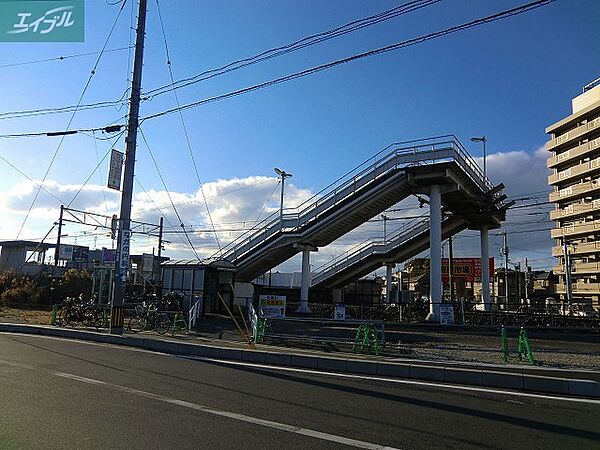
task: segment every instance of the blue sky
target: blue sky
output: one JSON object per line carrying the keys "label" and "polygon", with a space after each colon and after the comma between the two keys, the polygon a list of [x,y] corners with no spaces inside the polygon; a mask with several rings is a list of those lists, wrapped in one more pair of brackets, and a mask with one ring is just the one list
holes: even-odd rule
{"label": "blue sky", "polygon": [[[451,133],[457,135],[476,156],[481,148],[468,137],[485,134],[489,140],[489,152],[501,155],[519,151],[526,163],[546,141],[545,127],[570,113],[570,100],[587,83],[600,76],[600,9],[596,0],[561,0],[535,11],[422,44],[345,65],[298,80],[183,112],[202,182],[273,175],[272,168],[278,166],[292,172],[298,201],[305,193],[317,191],[391,142]],[[175,79],[183,78],[401,4],[393,1],[207,1],[161,0],[161,6]],[[426,9],[177,91],[182,104],[217,95],[340,58],[464,22],[521,4],[517,1],[444,0]],[[97,56],[88,56],[65,60],[0,68],[0,96],[4,112],[76,104]],[[120,8],[100,0],[86,1],[86,41],[82,43],[0,43],[0,65],[100,50]],[[178,114],[147,121],[142,126],[170,189],[184,197],[195,193],[198,188]],[[66,137],[48,177],[60,186],[82,184],[107,150],[110,143],[85,136]],[[132,56],[127,50],[104,54],[82,103],[119,99],[127,88]],[[13,140],[0,139],[0,154],[35,179],[41,179],[58,142],[57,137]],[[169,82],[163,41],[155,0],[149,0],[143,87],[145,91]],[[0,134],[65,129],[70,114],[0,121]],[[534,182],[512,172],[527,170],[526,166],[510,166],[493,181],[504,181],[513,196],[547,189],[541,175]],[[108,109],[77,112],[71,128],[84,128],[124,122],[125,109]],[[138,147],[136,175],[146,189],[164,190],[142,141]],[[127,1],[107,48],[127,47],[132,41],[132,0]],[[24,178],[0,161],[0,191],[21,200],[30,198],[16,187]],[[48,218],[50,206],[32,217],[24,237],[43,236],[55,218]],[[142,117],[176,105],[171,93],[141,104]],[[24,212],[13,204],[4,215],[20,225]],[[275,186],[262,179],[259,206],[265,202]],[[203,224],[202,210],[187,212],[186,223]],[[1,228],[1,238],[14,238],[14,224]],[[231,215],[250,220],[257,211]],[[90,183],[102,185],[102,174],[95,174]],[[538,251],[549,263],[549,248]],[[114,147],[124,149],[122,138]],[[547,235],[539,238],[548,245]]]}

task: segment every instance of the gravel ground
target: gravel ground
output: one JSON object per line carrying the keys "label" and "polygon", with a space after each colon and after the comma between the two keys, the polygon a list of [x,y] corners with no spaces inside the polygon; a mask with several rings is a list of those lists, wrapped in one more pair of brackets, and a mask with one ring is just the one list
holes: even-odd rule
{"label": "gravel ground", "polygon": [[[439,333],[421,330],[409,331],[404,330],[387,332],[388,339],[385,355],[390,357],[445,361],[457,361],[491,363],[503,363],[500,337],[486,333],[479,334],[467,333]],[[538,364],[549,367],[596,370],[600,371],[600,339],[599,335],[579,336],[575,332],[554,338],[529,338],[534,357]],[[236,342],[242,340],[230,319],[218,318],[203,319],[196,336],[188,335],[185,339],[211,341],[217,343]],[[351,353],[351,345],[327,342],[321,342],[316,338],[312,341],[289,339],[284,340],[267,339],[267,343],[290,349],[296,349],[346,353]],[[24,310],[12,308],[1,308],[0,313],[0,322],[24,323],[46,325],[50,324],[50,312],[39,310]],[[509,334],[510,363],[519,363],[517,356],[517,336],[515,331]],[[344,333],[347,339],[351,340],[352,329],[348,328]]]}
{"label": "gravel ground", "polygon": [[0,322],[23,323],[41,325],[46,325],[50,324],[50,312],[42,310],[25,310],[6,307],[0,307]]}

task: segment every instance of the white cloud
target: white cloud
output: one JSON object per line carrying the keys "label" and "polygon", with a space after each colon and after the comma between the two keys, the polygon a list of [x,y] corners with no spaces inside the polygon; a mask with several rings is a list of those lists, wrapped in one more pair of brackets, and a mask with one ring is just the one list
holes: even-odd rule
{"label": "white cloud", "polygon": [[[193,225],[195,232],[189,235],[201,257],[209,256],[218,250],[202,193],[198,190],[191,192],[168,192],[158,189],[150,189],[147,193],[139,190],[136,184],[132,215],[133,219],[156,224],[162,214],[165,218],[166,239],[170,241],[165,254],[173,258],[190,258],[194,257],[184,236],[171,233],[180,230],[180,222],[188,227]],[[245,178],[221,179],[204,184],[203,190],[217,234],[222,245],[226,244],[270,214],[276,214],[279,208],[279,185],[276,177],[253,176]],[[108,215],[118,213],[119,193],[96,184],[81,185],[68,185],[49,180],[44,183],[28,224],[21,237],[42,237],[58,217],[59,199],[66,203],[80,190],[72,207]],[[543,148],[533,153],[521,151],[500,152],[489,155],[487,160],[488,174],[495,183],[504,182],[508,197],[535,196],[530,194],[549,190],[547,184],[546,152]],[[546,214],[550,207],[546,205],[539,208],[515,209],[509,212],[507,226],[512,259],[529,258],[539,261],[538,266],[551,266],[550,248],[553,244],[548,231],[527,234],[521,231],[549,228],[550,223]],[[4,219],[0,226],[0,235],[8,239],[13,238],[35,194],[36,183],[24,180],[0,194],[0,212]],[[313,255],[311,263],[315,268],[369,238],[383,236],[383,222],[376,221],[364,224]],[[468,231],[456,237],[455,244],[455,256],[479,256],[479,239],[475,232]],[[84,237],[80,232],[88,229],[69,224],[67,228],[68,240],[79,233],[78,243],[86,245],[110,246],[110,240],[101,235],[101,229]],[[313,195],[310,190],[300,188],[289,182],[286,185],[285,208],[296,207]],[[413,197],[393,207],[401,210],[387,214],[392,218],[411,217],[427,213],[427,207],[420,209]],[[156,245],[156,241],[137,236],[133,244],[133,252],[151,251]],[[279,267],[279,271],[298,271],[301,265],[297,256]],[[490,240],[490,254],[497,257],[501,239],[493,234]],[[388,234],[412,220],[388,220]],[[175,204],[180,220],[174,210],[171,201]],[[535,200],[528,200],[517,204],[531,203]]]}

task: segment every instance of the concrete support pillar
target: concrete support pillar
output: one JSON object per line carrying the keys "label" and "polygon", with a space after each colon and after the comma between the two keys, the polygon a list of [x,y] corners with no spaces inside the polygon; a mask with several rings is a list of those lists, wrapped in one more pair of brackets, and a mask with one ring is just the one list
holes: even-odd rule
{"label": "concrete support pillar", "polygon": [[482,298],[484,306],[485,311],[490,311],[491,309],[490,289],[489,266],[489,246],[488,229],[487,225],[482,225],[480,233],[481,247],[482,269]]}
{"label": "concrete support pillar", "polygon": [[301,283],[300,304],[297,312],[302,313],[309,313],[311,312],[308,305],[308,301],[310,278],[310,253],[311,249],[308,247],[302,247],[302,262]]}
{"label": "concrete support pillar", "polygon": [[430,311],[429,320],[438,322],[440,317],[440,305],[442,301],[442,282],[441,259],[441,248],[442,244],[441,233],[441,199],[440,186],[436,185],[432,185],[429,192],[430,202]]}
{"label": "concrete support pillar", "polygon": [[343,303],[343,298],[342,289],[337,288],[333,288],[332,291],[333,303]]}
{"label": "concrete support pillar", "polygon": [[391,263],[386,263],[386,291],[385,302],[386,304],[390,304],[392,285],[392,271],[395,266],[395,264]]}

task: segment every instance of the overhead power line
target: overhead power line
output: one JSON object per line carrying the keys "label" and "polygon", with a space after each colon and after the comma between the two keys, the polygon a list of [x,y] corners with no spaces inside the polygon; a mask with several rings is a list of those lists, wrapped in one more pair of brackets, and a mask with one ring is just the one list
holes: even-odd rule
{"label": "overhead power line", "polygon": [[143,118],[142,121],[160,117],[180,111],[223,100],[280,84],[336,67],[343,64],[415,45],[461,31],[500,20],[530,11],[552,3],[557,0],[538,0],[533,2],[513,8],[488,16],[435,32],[365,52],[307,69],[251,86],[197,101],[149,115]]}
{"label": "overhead power line", "polygon": [[64,137],[77,134],[100,132],[105,133],[112,133],[121,131],[125,126],[123,123],[118,125],[112,125],[101,127],[82,129],[68,130],[58,131],[29,132],[24,133],[8,134],[0,135],[0,138],[8,139],[13,138],[36,137],[44,136],[49,137]]}
{"label": "overhead power line", "polygon": [[[208,218],[213,230],[215,229],[209,205],[206,199],[202,182],[199,173],[186,124],[181,110],[179,110],[179,116],[186,143],[192,164],[198,183],[200,192],[204,202]],[[171,82],[174,83],[174,78],[171,60],[160,6],[159,0],[156,0],[157,9],[164,42],[167,65]],[[214,233],[214,238],[221,253],[222,251],[221,244],[217,233]],[[177,93],[174,89],[173,92],[177,107],[180,107],[180,101]]]}
{"label": "overhead power line", "polygon": [[181,216],[174,203],[170,192],[167,186],[159,166],[149,145],[141,126],[139,126],[138,129],[141,136],[150,155],[156,169],[159,177],[167,194],[171,205],[180,223],[180,226],[186,237],[190,247],[198,260],[202,260],[201,259],[190,238],[185,228],[184,222]]}
{"label": "overhead power line", "polygon": [[[188,85],[197,83],[273,58],[361,29],[431,5],[442,0],[419,0],[409,2],[383,12],[364,18],[356,20],[328,31],[312,35],[282,46],[266,50],[254,56],[234,61],[217,68],[208,70],[188,78],[176,81],[172,78],[170,83],[144,93],[142,101]],[[68,113],[74,110],[87,110],[111,107],[120,108],[127,104],[125,97],[128,91],[128,87],[119,100],[96,102],[96,103],[30,110],[5,112],[0,114],[0,120]],[[131,41],[133,25],[130,25],[130,45],[122,49],[132,49]],[[132,7],[131,21],[133,22],[134,1]],[[162,25],[162,17],[159,10],[159,16]],[[127,57],[131,58],[130,51]]]}
{"label": "overhead power line", "polygon": [[[124,1],[111,27],[100,52],[97,57],[86,83],[80,95],[77,103],[77,107],[80,105],[96,71],[112,35],[124,6],[125,2]],[[61,139],[50,160],[41,182],[44,183],[55,161],[67,133],[77,112],[77,108],[74,109],[66,127],[66,131],[61,134]],[[18,239],[38,198],[41,188],[38,188],[31,203],[27,213],[22,223],[16,236],[16,239]]]}
{"label": "overhead power line", "polygon": [[308,36],[288,44],[266,50],[253,56],[237,60],[217,68],[207,70],[193,76],[176,81],[171,79],[171,83],[143,93],[145,97],[150,99],[156,96],[210,79],[237,70],[280,56],[350,33],[363,28],[371,26],[432,5],[442,0],[418,0],[408,2],[382,12],[350,22],[329,30]]}
{"label": "overhead power line", "polygon": [[[99,54],[103,51],[94,51],[92,52],[87,52],[68,55],[52,57],[48,58],[12,63],[4,64],[0,64],[0,69],[40,63],[56,61],[60,61]],[[129,47],[123,47],[111,49],[104,50],[104,53],[108,53],[117,52],[121,51],[128,50],[133,47],[127,46]]]}

